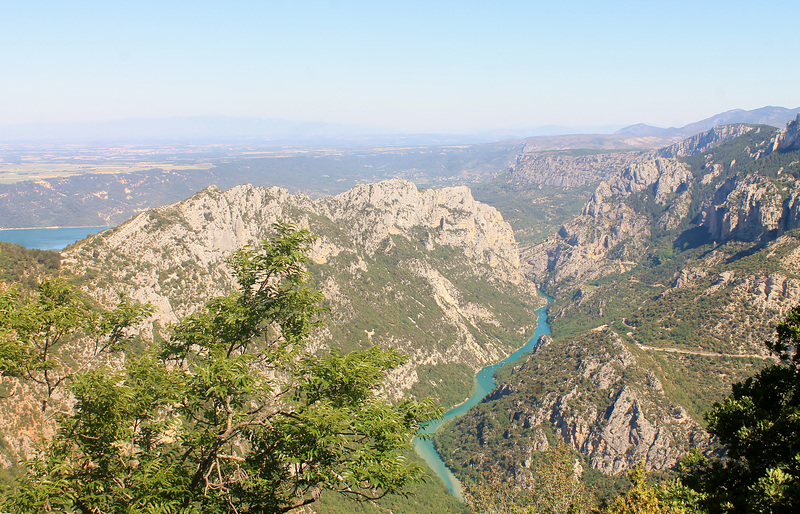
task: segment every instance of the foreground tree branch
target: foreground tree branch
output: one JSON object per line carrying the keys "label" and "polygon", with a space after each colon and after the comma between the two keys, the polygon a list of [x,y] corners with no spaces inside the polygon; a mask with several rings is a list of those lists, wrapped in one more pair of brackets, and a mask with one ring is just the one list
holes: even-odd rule
{"label": "foreground tree branch", "polygon": [[236,252],[229,261],[238,278],[239,291],[209,300],[203,309],[174,325],[171,338],[139,358],[128,358],[123,370],[96,369],[77,376],[69,388],[76,400],[74,413],[62,419],[59,433],[37,459],[30,461],[28,471],[1,507],[12,512],[129,512],[172,511],[214,513],[283,512],[317,501],[325,491],[368,500],[403,491],[409,484],[426,479],[422,469],[404,458],[421,423],[442,414],[436,402],[409,400],[390,406],[379,393],[387,371],[405,362],[395,351],[372,348],[345,354],[332,350],[320,356],[305,351],[310,332],[320,324],[322,293],[310,287],[305,267],[312,234],[288,224],[276,224],[274,238]]}

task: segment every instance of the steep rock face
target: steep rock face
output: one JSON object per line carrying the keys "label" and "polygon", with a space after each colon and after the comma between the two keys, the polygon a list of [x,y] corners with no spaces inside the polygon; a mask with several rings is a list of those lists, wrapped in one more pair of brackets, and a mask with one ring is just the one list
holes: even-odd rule
{"label": "steep rock face", "polygon": [[791,121],[787,124],[786,128],[778,132],[771,142],[772,144],[772,151],[786,152],[787,151],[797,150],[800,146],[800,114],[798,114],[797,118]]}
{"label": "steep rock face", "polygon": [[[289,220],[306,227],[319,236],[311,252],[313,265],[309,268],[331,305],[330,324],[316,338],[318,346],[332,344],[349,348],[370,344],[394,346],[410,356],[410,362],[393,376],[389,394],[398,395],[422,381],[428,390],[434,389],[443,372],[434,369],[445,364],[474,370],[499,359],[524,340],[524,335],[535,322],[534,310],[542,303],[532,284],[522,274],[517,246],[511,229],[496,209],[475,201],[466,187],[420,190],[409,181],[393,180],[360,186],[340,195],[312,200],[303,195],[291,195],[285,189],[239,186],[224,192],[212,186],[183,202],[147,211],[121,226],[74,245],[64,252],[63,266],[93,282],[87,289],[105,303],[113,303],[121,292],[139,301],[153,303],[157,308],[153,330],[163,334],[168,324],[197,309],[207,298],[230,291],[235,285],[225,259],[236,249],[268,237],[275,220]],[[472,379],[463,371],[463,381]]]}
{"label": "steep rock face", "polygon": [[591,155],[574,155],[551,152],[520,153],[515,164],[510,170],[511,180],[521,184],[544,185],[562,187],[576,187],[594,183],[607,177],[629,164],[644,158],[642,151],[599,153]]}
{"label": "steep rock face", "polygon": [[[664,232],[676,229],[690,216],[696,182],[691,169],[677,158],[703,152],[750,132],[760,133],[761,127],[739,124],[716,127],[658,151],[631,153],[614,158],[608,153],[602,160],[595,156],[570,157],[533,154],[525,160],[522,155],[514,172],[522,182],[526,177],[533,183],[555,183],[557,177],[570,180],[581,174],[574,172],[575,162],[585,166],[588,158],[603,164],[603,178],[579,216],[565,223],[558,232],[539,244],[523,250],[522,255],[530,277],[543,287],[553,292],[563,291],[581,283],[609,273],[628,269],[640,259],[654,230]],[[800,203],[793,197],[784,208],[789,212],[780,223],[782,231],[797,225]],[[700,182],[703,187],[715,182],[725,170],[724,166],[711,162],[709,171]],[[706,224],[718,223],[721,228],[730,220],[722,220],[727,215],[720,211],[715,218],[710,207]],[[644,206],[651,201],[661,213],[654,219],[649,219]],[[636,210],[624,200],[632,195],[641,195],[641,201]],[[757,159],[766,149],[757,147],[754,153],[748,148],[748,159]],[[588,179],[574,183],[587,184],[590,178],[599,178],[599,173],[583,173]],[[770,214],[760,221],[770,223],[774,221]],[[772,228],[763,228],[762,233],[769,232]],[[567,166],[561,171],[557,166]]]}
{"label": "steep rock face", "polygon": [[[623,270],[636,259],[643,243],[649,236],[649,230],[646,218],[638,215],[627,205],[619,204],[613,208],[605,211],[601,219],[585,214],[564,225],[559,232],[542,243],[522,252],[522,256],[528,267],[529,276],[542,287],[552,290],[566,289],[575,284],[598,277],[610,272]],[[614,258],[608,258],[613,251]]]}
{"label": "steep rock face", "polygon": [[563,226],[558,233],[536,246],[523,250],[522,257],[528,268],[529,276],[540,285],[551,290],[562,290],[607,273],[623,270],[637,261],[651,232],[649,220],[621,201],[628,196],[648,190],[657,205],[669,206],[658,223],[667,228],[675,227],[688,214],[691,198],[692,174],[685,165],[675,159],[657,159],[630,165],[613,178],[601,182],[580,215]]}
{"label": "steep rock face", "polygon": [[701,153],[722,143],[756,129],[754,126],[743,124],[726,125],[716,126],[709,130],[700,133],[674,144],[661,149],[655,152],[658,157],[670,158],[679,157],[684,157]]}
{"label": "steep rock face", "polygon": [[755,241],[770,233],[777,233],[798,226],[798,190],[794,189],[788,199],[784,200],[777,186],[761,175],[754,174],[746,176],[735,176],[729,179],[718,188],[712,199],[704,205],[700,224],[708,230],[712,238],[719,241],[733,238],[745,241]]}
{"label": "steep rock face", "polygon": [[[638,362],[638,358],[616,333],[603,326],[566,342],[554,341],[545,336],[535,352],[502,386],[504,394],[488,398],[455,425],[456,439],[446,446],[456,466],[481,468],[486,465],[474,456],[481,451],[462,452],[451,448],[475,446],[471,438],[476,435],[479,448],[494,448],[490,462],[503,462],[510,467],[525,466],[530,460],[530,453],[544,446],[538,442],[541,430],[554,430],[557,436],[576,450],[587,455],[591,466],[608,474],[622,473],[643,459],[646,469],[666,469],[674,465],[692,446],[707,447],[709,437],[682,407],[669,401],[654,373]],[[635,383],[625,378],[640,374],[644,379]],[[497,422],[508,419],[509,423],[496,428]]]}
{"label": "steep rock face", "polygon": [[593,196],[584,209],[583,214],[588,214],[596,218],[600,217],[606,213],[607,202],[612,199],[611,208],[614,208],[620,199],[652,187],[655,202],[660,205],[667,205],[674,193],[683,192],[688,188],[694,177],[686,166],[676,159],[658,159],[631,164],[614,177],[601,183]]}

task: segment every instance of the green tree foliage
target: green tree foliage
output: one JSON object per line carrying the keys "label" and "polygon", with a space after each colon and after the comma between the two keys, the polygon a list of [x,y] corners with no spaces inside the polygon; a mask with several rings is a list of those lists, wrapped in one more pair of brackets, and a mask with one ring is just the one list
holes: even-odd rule
{"label": "green tree foliage", "polygon": [[468,488],[466,499],[475,512],[490,514],[575,514],[592,512],[595,502],[594,494],[587,489],[576,468],[574,458],[568,446],[561,443],[543,452],[542,458],[528,471],[519,472],[517,477],[510,477],[503,473],[492,473],[485,482]]}
{"label": "green tree foliage", "polygon": [[209,300],[202,310],[181,320],[174,328],[171,338],[154,351],[126,362],[121,371],[98,369],[79,376],[69,388],[77,400],[73,414],[63,418],[58,434],[30,467],[4,505],[11,512],[237,512],[284,512],[316,501],[324,491],[334,491],[357,500],[380,498],[387,493],[403,493],[407,485],[425,479],[422,467],[404,458],[421,423],[442,413],[432,401],[405,401],[390,406],[378,392],[387,371],[405,362],[395,351],[372,348],[343,355],[333,350],[322,356],[309,353],[306,348],[309,332],[319,325],[322,296],[308,284],[306,253],[314,238],[307,231],[279,223],[276,236],[257,247],[240,249],[230,260],[240,286],[237,292]]}
{"label": "green tree foliage", "polygon": [[79,369],[72,365],[65,364],[63,349],[82,340],[88,366],[94,365],[99,357],[121,351],[128,342],[130,329],[151,313],[151,307],[133,303],[123,298],[114,310],[98,309],[82,294],[62,279],[49,279],[41,282],[33,292],[16,287],[10,287],[0,292],[0,380],[7,388],[18,380],[24,380],[38,391],[43,413],[47,409],[49,400],[58,388],[68,382]]}
{"label": "green tree foliage", "polygon": [[28,249],[19,245],[0,241],[0,282],[20,284],[25,289],[32,290],[36,288],[42,276],[55,273],[60,268],[60,256],[58,252],[49,250]]}
{"label": "green tree foliage", "polygon": [[722,460],[710,460],[695,451],[682,462],[684,483],[707,496],[704,505],[710,512],[797,512],[800,508],[800,359],[797,350],[800,339],[800,307],[796,307],[777,327],[777,338],[766,345],[779,357],[781,362],[767,367],[755,376],[734,385],[732,394],[722,402],[717,402],[706,415],[709,431],[728,447],[726,458]]}
{"label": "green tree foliage", "polygon": [[642,460],[627,473],[632,486],[625,493],[617,496],[605,511],[609,514],[686,514],[692,512],[701,512],[699,505],[702,496],[685,486],[679,479],[667,480],[657,483],[649,483]]}

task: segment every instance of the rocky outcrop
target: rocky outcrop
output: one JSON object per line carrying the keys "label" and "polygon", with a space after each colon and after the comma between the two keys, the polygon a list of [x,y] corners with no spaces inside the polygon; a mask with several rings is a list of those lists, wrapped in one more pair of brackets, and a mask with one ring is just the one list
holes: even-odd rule
{"label": "rocky outcrop", "polygon": [[657,159],[631,164],[612,178],[601,183],[584,209],[582,214],[588,214],[595,218],[600,218],[608,212],[608,208],[615,208],[620,199],[652,187],[653,198],[658,205],[667,205],[672,200],[675,193],[682,193],[688,189],[693,179],[693,175],[685,165],[676,159],[663,159]]}
{"label": "rocky outcrop", "polygon": [[[601,327],[593,333],[566,344],[562,351],[575,354],[588,338],[593,344],[579,353],[575,365],[581,376],[592,384],[587,387],[582,386],[574,377],[561,394],[545,396],[532,414],[536,421],[549,420],[555,427],[558,434],[572,447],[588,456],[592,467],[609,474],[616,474],[628,469],[643,459],[646,469],[666,469],[672,467],[692,445],[704,443],[708,437],[699,425],[692,420],[683,408],[667,401],[661,384],[653,372],[641,368],[633,354],[613,331]],[[623,379],[624,373],[633,374],[635,369],[641,371],[647,380],[638,383]],[[598,403],[594,400],[601,391],[606,399]]]}
{"label": "rocky outcrop", "polygon": [[[647,219],[637,214],[627,205],[619,204],[612,209],[607,209],[601,219],[585,214],[564,225],[556,235],[549,238],[539,245],[523,250],[522,257],[528,268],[529,276],[541,287],[551,291],[564,290],[583,282],[616,271],[621,271],[635,262],[644,242],[649,238],[649,231]],[[614,251],[614,258],[608,257]]]}
{"label": "rocky outcrop", "polygon": [[[668,469],[676,464],[691,447],[707,448],[710,436],[688,415],[686,410],[668,399],[656,374],[640,363],[638,357],[616,333],[603,326],[568,341],[546,341],[502,384],[503,396],[484,399],[481,409],[475,409],[456,424],[457,439],[451,446],[471,445],[466,439],[473,434],[480,434],[481,451],[494,451],[488,462],[502,462],[509,467],[526,466],[531,452],[541,446],[541,430],[554,430],[556,435],[573,448],[587,456],[592,467],[608,474],[623,473],[642,459],[647,469]],[[473,455],[452,452],[458,466],[484,467]],[[626,378],[634,375],[644,377],[637,382]]]}
{"label": "rocky outcrop", "polygon": [[623,202],[626,197],[647,190],[656,204],[667,207],[657,223],[661,228],[672,229],[689,214],[693,176],[687,167],[676,159],[656,159],[651,161],[633,163],[613,178],[601,182],[579,216],[562,226],[558,233],[541,243],[522,251],[522,257],[528,268],[529,276],[542,287],[551,291],[565,290],[591,279],[613,272],[623,271],[638,261],[651,235],[651,220]]}
{"label": "rocky outcrop", "polygon": [[788,229],[797,227],[800,219],[798,216],[800,191],[794,190],[788,199],[784,200],[778,187],[764,176],[754,174],[746,176],[735,176],[729,179],[718,188],[712,199],[704,205],[701,216],[700,225],[706,228],[713,239],[719,241],[735,238],[744,241],[756,241],[768,235],[775,236]]}
{"label": "rocky outcrop", "polygon": [[323,215],[336,222],[347,224],[351,233],[363,236],[358,242],[369,257],[373,256],[383,242],[391,235],[408,235],[415,230],[422,229],[426,231],[425,247],[429,249],[440,247],[458,247],[471,264],[486,264],[507,280],[519,284],[523,281],[519,274],[519,257],[513,232],[497,209],[475,201],[469,188],[462,186],[448,188],[419,190],[411,181],[391,180],[374,184],[361,185],[334,197],[320,199],[314,203]]}
{"label": "rocky outcrop", "polygon": [[800,149],[800,114],[798,114],[796,119],[791,121],[787,124],[786,128],[778,132],[771,142],[772,151],[785,152]]}
{"label": "rocky outcrop", "polygon": [[787,314],[797,303],[800,298],[800,281],[788,277],[781,273],[776,273],[769,275],[755,275],[747,277],[738,282],[733,293],[751,304],[757,312],[775,312],[780,316]]}
{"label": "rocky outcrop", "polygon": [[103,303],[113,303],[121,292],[140,302],[151,302],[157,309],[153,331],[164,334],[168,325],[199,307],[205,299],[229,291],[235,286],[226,260],[234,250],[268,237],[275,220],[288,220],[308,228],[319,236],[311,252],[311,272],[331,305],[329,328],[317,335],[317,345],[384,345],[396,347],[409,356],[411,361],[394,375],[390,392],[394,397],[417,384],[438,379],[437,365],[465,365],[475,370],[497,360],[524,341],[524,335],[535,322],[534,310],[542,303],[532,284],[523,275],[514,234],[497,210],[474,200],[467,187],[421,190],[408,181],[392,180],[356,187],[340,195],[313,200],[276,187],[264,188],[243,185],[224,192],[213,186],[182,202],[147,211],[118,227],[70,247],[63,254],[63,267],[92,281],[86,289]]}
{"label": "rocky outcrop", "polygon": [[677,275],[672,285],[672,289],[681,289],[689,286],[693,284],[698,280],[706,277],[708,273],[704,269],[691,266],[681,270]]}
{"label": "rocky outcrop", "polygon": [[754,130],[758,130],[755,126],[744,124],[731,124],[727,125],[716,126],[709,130],[700,133],[674,144],[661,149],[655,152],[658,157],[667,158],[684,157],[701,153],[731,139],[735,138]]}
{"label": "rocky outcrop", "polygon": [[[706,151],[722,143],[753,131],[759,133],[763,128],[750,125],[738,124],[717,127],[650,154],[655,157],[645,161],[646,153],[627,154],[625,167],[615,169],[623,160],[608,159],[609,168],[603,170],[605,176],[579,216],[565,223],[558,232],[539,244],[523,250],[522,255],[530,276],[541,286],[552,292],[562,291],[608,273],[627,269],[638,261],[654,229],[665,232],[678,228],[692,213],[693,191],[696,186],[694,176],[688,166],[676,158]],[[790,197],[781,207],[779,196],[772,190],[759,191],[770,186],[764,178],[762,186],[752,184],[748,186],[735,177],[720,188],[713,201],[706,205],[701,223],[718,239],[737,237],[753,240],[776,230],[780,232],[800,225],[800,194],[791,193]],[[522,170],[528,169],[531,182],[572,185],[587,183],[589,179],[580,180],[581,174],[573,172],[569,165],[559,174],[558,166],[564,165],[565,157],[541,156],[518,160],[517,174],[523,178]],[[645,209],[636,210],[623,200],[635,194],[642,195],[641,205],[651,202],[662,208],[656,219],[650,219]],[[699,183],[703,186],[718,182],[720,174],[726,173],[725,166],[709,161],[709,171]],[[764,153],[767,146],[747,150],[747,159],[756,159]],[[585,158],[570,157],[570,163],[585,162]],[[586,173],[585,177],[598,178],[598,174]]]}

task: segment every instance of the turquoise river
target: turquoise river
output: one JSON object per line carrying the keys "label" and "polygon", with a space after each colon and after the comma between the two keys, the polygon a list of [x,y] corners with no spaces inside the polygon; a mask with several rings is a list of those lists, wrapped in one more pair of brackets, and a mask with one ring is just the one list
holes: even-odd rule
{"label": "turquoise river", "polygon": [[[538,318],[537,326],[533,335],[524,346],[516,351],[500,362],[481,369],[476,376],[476,388],[471,397],[461,404],[445,413],[443,418],[426,426],[423,432],[429,434],[434,433],[443,423],[464,414],[473,406],[477,404],[497,386],[494,377],[495,370],[506,364],[515,362],[525,353],[533,350],[540,336],[550,333],[550,328],[547,322],[546,306],[537,311]],[[432,439],[424,439],[416,438],[414,442],[416,451],[443,481],[448,489],[455,497],[462,499],[462,487],[460,483],[443,461],[434,446]],[[552,299],[548,297],[548,302]]]}

